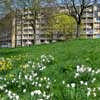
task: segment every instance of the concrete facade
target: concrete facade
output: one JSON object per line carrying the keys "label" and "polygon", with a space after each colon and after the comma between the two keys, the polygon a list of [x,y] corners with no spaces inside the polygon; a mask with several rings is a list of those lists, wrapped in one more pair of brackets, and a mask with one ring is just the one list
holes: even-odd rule
{"label": "concrete facade", "polygon": [[87,35],[86,36],[86,38],[100,38],[100,4],[97,4],[89,8],[87,8],[84,12],[82,21],[83,27],[83,34]]}

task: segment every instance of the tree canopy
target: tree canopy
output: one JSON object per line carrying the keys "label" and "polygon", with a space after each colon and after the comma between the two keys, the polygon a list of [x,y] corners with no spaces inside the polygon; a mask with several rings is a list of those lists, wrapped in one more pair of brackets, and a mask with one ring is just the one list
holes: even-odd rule
{"label": "tree canopy", "polygon": [[64,8],[68,9],[68,11],[69,15],[73,16],[75,19],[77,23],[77,28],[76,37],[79,37],[80,35],[80,28],[83,12],[84,14],[85,9],[92,6],[97,3],[97,0],[61,0],[62,2],[66,7]]}
{"label": "tree canopy", "polygon": [[69,34],[70,33],[74,33],[76,28],[76,22],[74,18],[70,16],[63,13],[61,13],[53,15],[52,19],[50,20],[49,24],[51,28],[51,30],[60,32],[61,33]]}

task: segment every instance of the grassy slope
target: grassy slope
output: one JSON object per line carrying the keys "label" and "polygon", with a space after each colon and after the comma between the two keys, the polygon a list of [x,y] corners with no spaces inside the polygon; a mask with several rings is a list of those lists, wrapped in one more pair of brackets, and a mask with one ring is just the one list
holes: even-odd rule
{"label": "grassy slope", "polygon": [[91,40],[92,39],[88,40],[71,40],[69,41],[56,43],[47,45],[43,45],[28,47],[19,48],[11,49],[0,49],[0,57],[6,57],[22,55],[28,54],[29,59],[33,59],[40,56],[40,55],[45,54],[50,54],[54,56],[58,66],[65,66],[81,64],[90,65],[92,67],[99,67],[100,65],[100,41],[99,39],[95,40]]}
{"label": "grassy slope", "polygon": [[[28,57],[18,61],[19,62],[15,62],[17,68],[18,67],[21,63],[30,59],[32,60],[37,58],[38,57],[43,54],[50,54],[54,56],[55,58],[55,62],[57,62],[53,64],[48,66],[47,67],[43,74],[45,77],[45,75],[50,77],[52,79],[56,79],[56,85],[60,86],[57,84],[61,82],[63,80],[69,79],[68,80],[72,81],[71,75],[73,75],[73,68],[71,69],[69,68],[74,67],[78,64],[81,64],[88,65],[92,67],[100,67],[100,40],[98,39],[96,40],[73,40],[62,42],[60,42],[52,44],[47,45],[43,45],[28,47],[19,48],[11,49],[0,49],[0,57],[6,57],[17,56],[22,55],[20,56],[27,55],[28,55]],[[57,89],[54,89],[55,93],[57,91],[58,98],[54,100],[64,100],[59,97],[62,97],[58,94],[60,93],[60,89],[58,87],[58,92]],[[63,73],[63,72],[65,68],[67,68],[72,71],[68,73],[70,73],[71,74],[67,74]],[[17,69],[16,67],[11,73],[16,73],[17,75]],[[28,100],[27,97],[29,95],[25,95],[21,97],[23,98],[22,100],[24,100],[24,98],[25,96],[26,100]],[[95,100],[93,99],[88,99],[91,100]],[[98,99],[96,98],[96,100],[100,100]],[[82,95],[84,94],[83,92]],[[80,100],[82,99],[77,99]]]}

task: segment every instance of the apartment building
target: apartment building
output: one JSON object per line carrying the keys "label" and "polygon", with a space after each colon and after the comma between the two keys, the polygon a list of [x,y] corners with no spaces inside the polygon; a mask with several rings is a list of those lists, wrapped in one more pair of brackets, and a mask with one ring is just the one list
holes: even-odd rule
{"label": "apartment building", "polygon": [[90,7],[85,10],[83,16],[82,20],[83,30],[82,34],[86,36],[86,38],[100,38],[100,4],[96,4],[96,5]]}
{"label": "apartment building", "polygon": [[[0,47],[10,47],[25,46],[29,46],[35,44],[39,44],[46,43],[55,42],[59,40],[65,40],[66,38],[67,37],[63,34],[59,34],[56,32],[53,34],[49,34],[47,33],[48,27],[47,28],[48,20],[48,16],[47,12],[44,11],[46,10],[41,10],[38,16],[38,18],[36,22],[36,34],[34,34],[32,26],[30,22],[31,19],[32,21],[32,13],[30,9],[31,8],[24,8],[26,9],[16,10],[16,12],[11,13],[6,16],[0,20],[0,23],[4,23],[0,25]],[[85,10],[82,19],[82,25],[83,29],[81,33],[82,36],[84,36],[84,38],[100,38],[100,8],[100,4],[96,4],[96,5],[90,7]],[[65,7],[59,7],[59,11],[62,12],[64,12],[66,9],[63,8]]]}
{"label": "apartment building", "polygon": [[[40,44],[52,42],[56,42],[58,40],[63,40],[65,39],[64,35],[55,33],[53,34],[48,34],[47,32],[48,26],[47,28],[48,20],[48,15],[44,10],[40,10],[42,11],[40,12],[36,21],[36,34],[34,34],[33,28],[30,22],[32,19],[33,21],[33,16],[31,11],[30,8],[26,8],[24,9],[18,10],[17,9],[15,13],[13,13],[9,14],[2,19],[1,20],[2,23],[4,23],[3,28],[1,26],[0,31],[0,47],[10,47],[25,46],[29,46],[35,44]],[[4,27],[4,31],[3,29]],[[9,23],[6,23],[7,22]]]}
{"label": "apartment building", "polygon": [[15,46],[21,46],[32,45],[34,42],[34,36],[32,26],[31,28],[29,20],[31,20],[31,17],[29,15],[30,13],[28,9],[27,10],[23,9],[25,10],[16,10],[16,15],[15,16],[16,20],[15,24],[16,22],[15,29],[16,27],[15,31],[16,30],[15,38],[16,36],[15,41]]}

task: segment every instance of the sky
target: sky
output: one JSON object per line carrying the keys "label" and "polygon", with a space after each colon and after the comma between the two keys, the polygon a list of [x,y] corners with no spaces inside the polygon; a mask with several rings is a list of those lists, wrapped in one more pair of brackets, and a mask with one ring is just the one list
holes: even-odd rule
{"label": "sky", "polygon": [[[100,0],[96,0],[98,1],[99,4],[100,2]],[[58,2],[61,2],[61,0],[58,0]],[[95,0],[90,0],[93,2]],[[77,3],[79,0],[76,0]]]}
{"label": "sky", "polygon": [[[2,16],[3,9],[3,5],[0,4],[0,16]],[[16,1],[19,1],[17,0],[13,0],[14,2],[14,8],[16,5]],[[59,3],[61,3],[61,0],[58,0]],[[76,0],[77,3],[79,0]],[[100,0],[97,1],[100,3]],[[90,0],[93,1],[95,0]]]}

